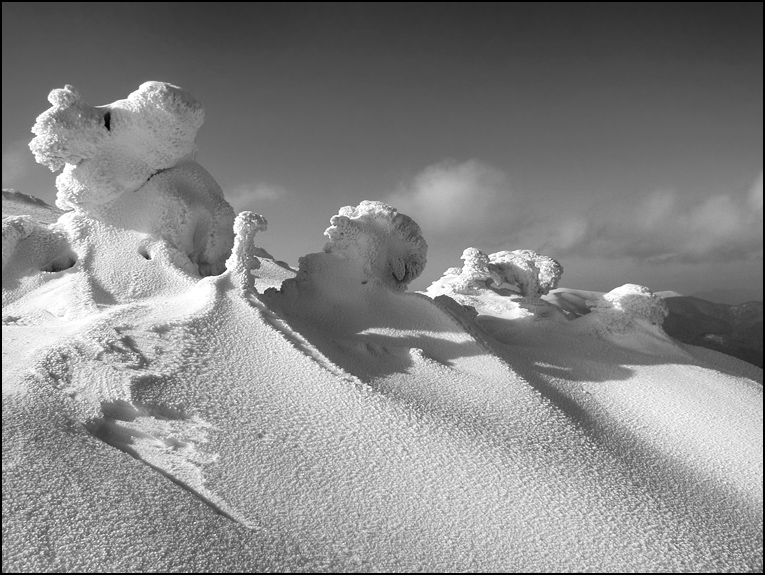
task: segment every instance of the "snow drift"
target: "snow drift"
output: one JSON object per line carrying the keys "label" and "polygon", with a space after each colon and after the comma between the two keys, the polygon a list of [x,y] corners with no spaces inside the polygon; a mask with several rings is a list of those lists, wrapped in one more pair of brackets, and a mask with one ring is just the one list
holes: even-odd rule
{"label": "snow drift", "polygon": [[[190,95],[173,86],[150,83],[111,107],[91,108],[70,88],[53,92],[53,109],[37,120],[33,147],[40,159],[55,168],[64,167],[58,196],[69,211],[52,224],[18,217],[3,222],[3,568],[8,571],[749,571],[762,569],[762,371],[730,357],[675,342],[662,331],[663,307],[646,288],[630,285],[593,297],[594,312],[578,317],[539,297],[559,279],[560,269],[532,257],[510,269],[511,259],[466,251],[464,268],[450,271],[425,294],[406,293],[406,285],[424,269],[427,246],[416,223],[389,205],[367,201],[333,216],[323,251],[304,256],[295,272],[255,245],[256,234],[267,229],[264,216],[244,211],[235,220],[212,177],[188,157],[202,109]],[[71,261],[43,269],[67,253]]]}

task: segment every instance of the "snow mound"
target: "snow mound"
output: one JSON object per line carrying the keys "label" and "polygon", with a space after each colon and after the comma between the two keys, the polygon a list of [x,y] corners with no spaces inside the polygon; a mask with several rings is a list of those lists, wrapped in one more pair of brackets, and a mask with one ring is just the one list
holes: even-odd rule
{"label": "snow mound", "polygon": [[649,288],[634,284],[626,284],[613,290],[594,300],[588,300],[587,305],[604,326],[613,331],[622,332],[639,323],[661,326],[669,312],[663,299],[652,292]]}
{"label": "snow mound", "polygon": [[539,298],[556,287],[563,273],[563,267],[555,260],[528,250],[502,251],[489,255],[478,249],[471,247],[465,249],[461,257],[464,263],[462,268],[449,268],[438,283],[456,293],[468,294],[487,289],[491,289],[498,292],[502,289],[512,288],[525,297]]}
{"label": "snow mound", "polygon": [[6,264],[10,259],[19,241],[27,238],[38,225],[30,216],[11,216],[13,217],[4,218],[2,222],[2,267],[5,268]]}
{"label": "snow mound", "polygon": [[453,269],[447,270],[447,274],[451,273],[459,276],[454,283],[454,290],[458,293],[468,293],[478,290],[487,288],[490,281],[497,283],[501,283],[500,277],[489,269],[489,257],[482,251],[472,247],[465,249],[461,257],[464,262],[462,269]]}
{"label": "snow mound", "polygon": [[465,249],[461,257],[464,263],[462,268],[449,268],[440,279],[433,283],[424,293],[431,298],[446,296],[453,299],[477,315],[477,321],[495,336],[504,339],[509,331],[514,333],[518,320],[529,321],[546,318],[562,321],[566,320],[562,310],[540,298],[540,293],[558,281],[562,272],[561,266],[554,260],[527,250],[520,250],[515,252],[503,251],[489,255],[478,249],[471,247]]}
{"label": "snow mound", "polygon": [[60,273],[73,267],[79,258],[73,250],[68,236],[60,226],[40,223],[30,216],[10,216],[3,218],[2,224],[3,276],[3,308],[15,300],[43,285],[60,277]]}
{"label": "snow mound", "polygon": [[[51,95],[54,111],[40,122],[39,158],[53,166],[64,165],[78,181],[105,179],[105,185],[70,193],[66,177],[61,197],[76,206],[49,226],[23,217],[3,222],[3,570],[10,572],[379,572],[762,571],[762,371],[731,358],[673,343],[658,326],[660,306],[647,288],[630,285],[586,299],[595,299],[593,312],[572,321],[539,296],[561,271],[530,256],[505,269],[480,250],[466,249],[463,268],[450,270],[433,289],[436,299],[404,291],[425,265],[427,247],[416,223],[383,202],[365,202],[333,216],[324,251],[302,257],[298,273],[278,262],[252,241],[267,226],[264,217],[247,211],[235,219],[212,177],[188,156],[140,181],[155,140],[193,145],[194,122],[167,118],[139,126],[162,106],[201,120],[194,100],[179,89],[162,85],[147,89],[130,123],[119,123],[127,104],[105,110],[86,106],[71,87]],[[621,334],[593,331],[608,320],[637,326]],[[146,136],[146,147],[129,134]]]}
{"label": "snow mound", "polygon": [[563,272],[562,266],[555,260],[549,257],[538,254],[530,250],[516,250],[514,251],[500,251],[489,256],[489,269],[503,280],[498,285],[506,284],[517,286],[523,296],[538,297],[548,294],[551,289],[556,288]]}
{"label": "snow mound", "polygon": [[397,291],[404,291],[410,282],[417,278],[422,272],[426,264],[427,246],[419,227],[410,217],[400,213],[394,208],[379,201],[363,201],[356,207],[348,206],[341,208],[338,215],[332,217],[330,221],[331,225],[324,233],[330,239],[324,246],[324,252],[336,254],[359,261],[362,265],[365,275]]}
{"label": "snow mound", "polygon": [[53,107],[38,117],[32,130],[36,137],[29,143],[36,160],[54,171],[64,168],[56,180],[58,191],[56,204],[60,209],[74,209],[79,219],[89,218],[122,230],[132,230],[153,239],[161,238],[169,249],[176,264],[189,273],[206,276],[223,273],[233,242],[234,213],[214,179],[194,159],[196,151],[195,134],[205,119],[202,105],[189,93],[176,86],[161,82],[146,82],[126,98],[105,106],[92,106],[84,102],[75,88],[69,85],[51,92],[48,98]]}

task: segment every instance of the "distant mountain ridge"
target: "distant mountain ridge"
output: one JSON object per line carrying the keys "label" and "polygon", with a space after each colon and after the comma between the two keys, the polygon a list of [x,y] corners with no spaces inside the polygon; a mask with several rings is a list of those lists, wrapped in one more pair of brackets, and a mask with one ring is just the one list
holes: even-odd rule
{"label": "distant mountain ridge", "polygon": [[693,297],[712,302],[732,305],[736,305],[752,301],[763,301],[763,290],[732,288],[721,289],[707,290],[692,293],[687,297]]}
{"label": "distant mountain ridge", "polygon": [[28,215],[42,223],[54,223],[65,212],[56,207],[49,205],[44,201],[36,197],[19,192],[13,189],[2,189],[2,217],[13,216]]}
{"label": "distant mountain ridge", "polygon": [[[736,305],[718,303],[691,296],[685,296],[673,291],[656,292],[666,303],[669,310],[669,314],[662,327],[668,335],[681,342],[714,350],[737,358],[762,368],[763,364],[763,301],[752,301]],[[575,316],[581,316],[590,313],[587,300],[596,298],[601,293],[567,288],[557,288],[542,298]]]}
{"label": "distant mountain ridge", "polygon": [[690,296],[664,298],[670,312],[663,325],[667,334],[682,342],[708,348],[728,354],[763,368],[763,301],[752,301],[736,305],[721,304]]}

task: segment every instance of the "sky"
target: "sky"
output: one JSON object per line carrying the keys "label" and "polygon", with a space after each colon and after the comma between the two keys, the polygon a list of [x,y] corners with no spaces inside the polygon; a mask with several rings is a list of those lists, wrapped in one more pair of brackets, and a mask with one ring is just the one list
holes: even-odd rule
{"label": "sky", "polygon": [[428,266],[411,289],[425,289],[472,246],[488,252],[529,248],[555,258],[565,267],[561,286],[606,291],[628,282],[689,294],[723,288],[757,290],[763,298],[763,9],[760,3],[596,3],[67,3],[3,2],[2,105],[3,186],[55,202],[55,174],[36,163],[28,147],[35,118],[49,107],[46,94],[69,83],[93,106],[122,99],[148,79],[169,82],[188,90],[204,103],[207,119],[198,134],[199,162],[214,176],[236,211],[251,210],[266,216],[270,227],[257,241],[277,258],[296,266],[300,256],[321,250],[328,221],[343,206],[370,200],[386,201],[418,222],[429,245]]}

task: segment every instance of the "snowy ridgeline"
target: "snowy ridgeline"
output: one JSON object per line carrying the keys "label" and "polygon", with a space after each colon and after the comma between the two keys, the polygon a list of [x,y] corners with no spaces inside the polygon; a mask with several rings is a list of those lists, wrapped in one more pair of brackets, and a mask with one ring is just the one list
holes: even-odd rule
{"label": "snowy ridgeline", "polygon": [[[666,302],[643,286],[627,284],[606,293],[557,291],[563,270],[557,261],[526,249],[493,253],[467,248],[462,268],[451,268],[423,294],[404,293],[426,264],[427,244],[416,222],[385,203],[370,201],[343,208],[331,219],[323,251],[303,256],[296,271],[256,246],[256,235],[268,229],[265,217],[248,211],[235,215],[216,182],[196,161],[195,136],[204,119],[204,108],[190,93],[163,82],[147,82],[125,99],[106,106],[89,106],[72,86],[50,92],[51,108],[38,117],[30,147],[38,162],[57,172],[57,210],[38,206],[58,219],[18,214],[3,219],[3,418],[4,570],[354,570],[543,570],[756,570],[762,568],[762,370],[716,353],[680,344],[663,332]],[[36,202],[9,193],[17,206]]]}

